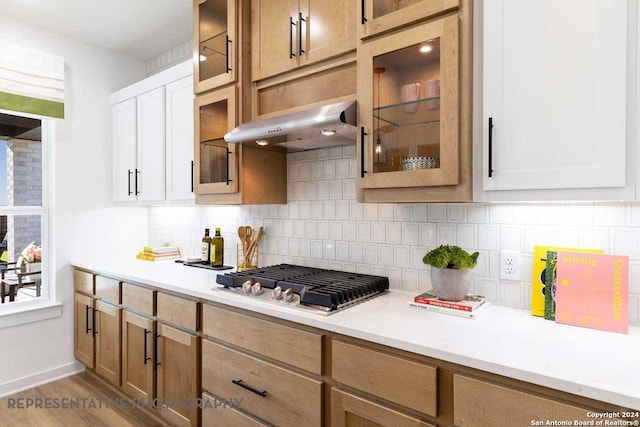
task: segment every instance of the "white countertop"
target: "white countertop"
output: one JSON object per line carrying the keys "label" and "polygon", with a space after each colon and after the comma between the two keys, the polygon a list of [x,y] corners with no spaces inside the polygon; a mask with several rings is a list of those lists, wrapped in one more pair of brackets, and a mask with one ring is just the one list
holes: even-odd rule
{"label": "white countertop", "polygon": [[95,272],[109,275],[264,314],[470,367],[634,409],[640,410],[640,328],[631,327],[628,335],[624,335],[559,324],[533,316],[527,311],[498,306],[490,306],[475,320],[411,309],[407,305],[413,294],[395,291],[328,316],[305,312],[221,290],[215,283],[217,272],[177,264],[172,261],[150,262],[124,258],[75,261],[71,265]]}

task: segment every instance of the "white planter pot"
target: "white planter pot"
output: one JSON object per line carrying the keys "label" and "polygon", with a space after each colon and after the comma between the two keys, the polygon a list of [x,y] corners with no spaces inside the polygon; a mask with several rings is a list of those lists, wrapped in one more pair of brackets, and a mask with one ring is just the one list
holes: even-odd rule
{"label": "white planter pot", "polygon": [[36,262],[38,263],[25,263],[24,266],[25,266],[23,271],[26,273],[40,273],[41,271],[41,267],[42,263],[40,262]]}
{"label": "white planter pot", "polygon": [[431,267],[430,277],[432,286],[435,293],[439,299],[447,301],[462,301],[468,292],[471,284],[470,270],[443,269]]}

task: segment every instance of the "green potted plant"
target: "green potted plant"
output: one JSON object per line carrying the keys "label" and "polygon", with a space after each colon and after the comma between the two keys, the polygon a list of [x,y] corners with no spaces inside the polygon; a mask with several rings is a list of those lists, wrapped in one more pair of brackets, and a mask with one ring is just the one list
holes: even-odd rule
{"label": "green potted plant", "polygon": [[431,282],[434,291],[439,299],[447,301],[462,301],[468,292],[470,285],[470,271],[476,266],[479,253],[477,252],[470,254],[458,246],[442,245],[437,248],[427,253],[423,258],[423,263],[431,266]]}

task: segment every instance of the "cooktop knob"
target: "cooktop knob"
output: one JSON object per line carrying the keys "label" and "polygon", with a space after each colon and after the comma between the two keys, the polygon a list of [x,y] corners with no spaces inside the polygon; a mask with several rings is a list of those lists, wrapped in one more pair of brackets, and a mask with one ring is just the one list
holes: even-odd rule
{"label": "cooktop knob", "polygon": [[259,295],[263,293],[260,282],[256,282],[251,288],[251,294],[254,295]]}
{"label": "cooktop knob", "polygon": [[288,302],[293,302],[295,299],[295,295],[290,287],[283,292],[283,294],[284,300]]}
{"label": "cooktop knob", "polygon": [[276,286],[272,291],[272,298],[276,300],[279,300],[283,299],[283,294],[282,289],[280,286]]}
{"label": "cooktop knob", "polygon": [[250,280],[246,280],[242,285],[242,292],[245,294],[249,294],[250,292],[251,294],[252,284]]}

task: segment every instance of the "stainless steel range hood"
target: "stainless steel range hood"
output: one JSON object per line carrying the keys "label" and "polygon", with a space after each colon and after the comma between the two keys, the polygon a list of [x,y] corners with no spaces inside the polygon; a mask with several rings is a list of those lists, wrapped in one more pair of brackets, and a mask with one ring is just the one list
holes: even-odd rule
{"label": "stainless steel range hood", "polygon": [[356,101],[352,100],[332,104],[307,110],[259,120],[240,125],[224,136],[225,141],[232,143],[241,143],[253,145],[267,145],[283,147],[290,151],[300,151],[344,145],[355,144],[356,134]]}

